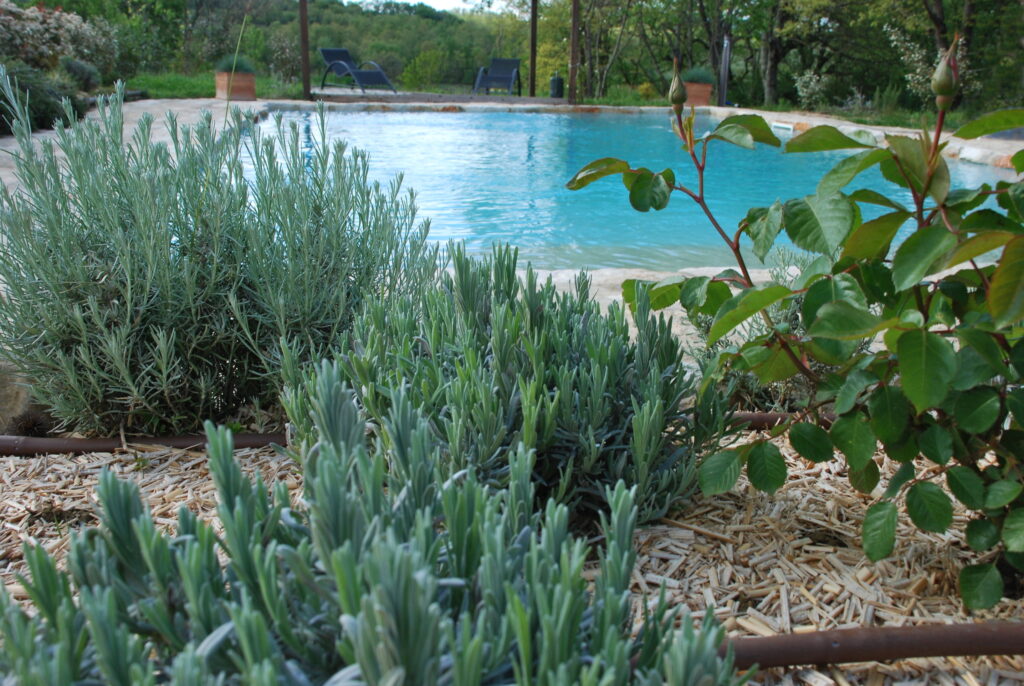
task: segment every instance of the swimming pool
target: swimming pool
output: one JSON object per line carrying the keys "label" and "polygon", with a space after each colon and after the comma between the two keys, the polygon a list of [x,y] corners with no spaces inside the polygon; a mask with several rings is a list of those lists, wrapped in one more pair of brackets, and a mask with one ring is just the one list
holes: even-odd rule
{"label": "swimming pool", "polygon": [[[433,241],[462,240],[473,253],[487,251],[496,240],[511,243],[537,267],[549,269],[627,267],[661,270],[733,264],[731,256],[698,207],[682,194],[674,193],[668,209],[640,214],[630,207],[626,192],[617,176],[599,181],[580,191],[571,192],[563,185],[582,166],[600,157],[619,157],[657,171],[670,166],[682,183],[695,182],[696,175],[669,126],[666,113],[570,113],[328,111],[327,136],[344,139],[369,154],[371,177],[383,182],[403,172],[405,187],[415,189],[421,217],[430,218]],[[766,145],[752,151],[719,142],[710,146],[706,176],[708,203],[724,227],[736,227],[749,208],[813,193],[819,178],[844,156],[843,152],[787,155]],[[949,161],[953,187],[972,187],[1012,176],[1008,171],[975,164]],[[864,187],[882,191],[910,205],[910,194],[883,179],[877,168],[860,176],[847,190]],[[285,124],[296,121],[305,142],[318,134],[315,111],[281,112]],[[273,118],[261,124],[267,133],[273,132]]]}

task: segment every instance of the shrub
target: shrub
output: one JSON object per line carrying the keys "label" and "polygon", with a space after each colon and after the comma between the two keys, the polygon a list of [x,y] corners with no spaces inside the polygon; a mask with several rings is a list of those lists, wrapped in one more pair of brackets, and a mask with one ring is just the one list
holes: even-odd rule
{"label": "shrub", "polygon": [[[437,252],[426,245],[426,224],[416,224],[412,195],[404,195],[397,181],[385,187],[367,182],[366,156],[327,142],[321,113],[319,137],[305,150],[295,129],[267,137],[245,132],[243,116],[215,136],[209,113],[195,128],[180,127],[169,117],[171,146],[152,142],[152,120],[144,119],[129,138],[124,135],[120,96],[100,103],[99,117],[58,131],[54,141],[34,142],[29,135],[25,106],[12,104],[20,153],[15,162],[21,189],[0,194],[0,219],[6,239],[0,261],[0,278],[10,295],[0,303],[0,349],[33,384],[33,395],[67,426],[87,433],[195,431],[205,418],[226,419],[246,404],[272,408],[277,402],[279,341],[287,338],[301,358],[324,356],[367,298],[386,302],[433,282]],[[247,149],[254,169],[247,181],[241,159]],[[8,100],[16,98],[0,73]]]}
{"label": "shrub", "polygon": [[90,63],[65,56],[61,58],[60,62],[61,68],[75,84],[79,91],[91,91],[98,87],[101,83],[100,74],[97,68]]}
{"label": "shrub", "polygon": [[[433,445],[432,430],[399,392],[379,436],[368,443],[352,394],[343,388],[339,367],[325,363],[307,385],[292,390],[305,401],[288,409],[306,427],[306,408],[313,408],[313,431],[299,430],[296,456],[305,467],[302,503],[293,507],[282,482],[271,493],[262,482],[249,482],[232,458],[230,432],[208,426],[210,466],[217,487],[222,534],[182,507],[175,534],[162,532],[142,504],[136,486],[104,472],[99,483],[100,526],[73,536],[65,574],[41,548],[24,548],[31,577],[22,580],[35,608],[27,614],[0,588],[0,670],[22,683],[199,684],[585,684],[708,686],[742,684],[747,678],[733,676],[732,659],[716,655],[723,633],[710,614],[698,632],[683,615],[684,629],[673,629],[676,616],[663,599],[655,602],[634,639],[629,587],[636,556],[631,543],[635,522],[634,492],[619,484],[607,494],[612,513],[601,521],[604,545],[594,552],[568,532],[568,508],[549,502],[543,512],[533,512],[532,454],[522,448],[509,453],[509,488],[496,490],[479,483],[472,474],[455,473]],[[599,574],[589,583],[581,572],[593,552]]]}
{"label": "shrub", "polygon": [[651,105],[646,95],[640,92],[638,88],[635,88],[626,84],[612,84],[607,86],[604,92],[599,99],[589,100],[586,102],[592,102],[596,104],[624,106],[644,106]]}
{"label": "shrub", "polygon": [[832,77],[824,76],[812,70],[808,70],[799,75],[795,82],[800,108],[807,110],[820,110],[828,104],[829,96],[829,91],[832,86]]}
{"label": "shrub", "polygon": [[255,73],[255,67],[251,61],[246,57],[242,55],[227,55],[218,60],[215,66],[215,71],[220,72],[249,73],[247,74]]}
{"label": "shrub", "polygon": [[289,83],[299,78],[301,63],[301,52],[294,35],[294,31],[285,26],[276,26],[270,30],[267,42],[268,50],[268,64],[270,71],[284,81]]}
{"label": "shrub", "polygon": [[[705,201],[703,176],[708,144],[718,139],[752,149],[758,143],[781,145],[762,117],[732,115],[698,139],[692,114],[684,119],[677,107],[674,128],[694,164],[697,178],[694,188],[678,183],[671,168],[658,173],[607,157],[585,166],[568,184],[578,189],[601,177],[623,173],[632,206],[641,211],[665,209],[673,191],[681,192],[701,206],[734,256],[738,268],[713,277],[680,278],[649,286],[648,298],[664,305],[678,301],[693,315],[712,315],[708,342],[727,341],[705,383],[730,370],[750,371],[766,384],[802,375],[811,389],[809,405],[775,431],[786,432],[796,452],[811,462],[825,462],[842,453],[853,488],[876,498],[865,514],[861,529],[864,552],[872,561],[887,557],[895,548],[900,503],[917,528],[942,533],[954,523],[953,497],[974,513],[964,532],[966,545],[983,556],[959,572],[959,590],[964,603],[970,610],[996,605],[1005,593],[1004,575],[1016,586],[1024,574],[1024,214],[1024,182],[1000,182],[975,189],[952,189],[939,135],[959,87],[955,40],[929,81],[938,111],[935,130],[915,137],[890,134],[882,145],[869,131],[842,132],[831,126],[813,127],[785,143],[787,153],[856,150],[823,177],[814,194],[750,211],[732,236],[726,234]],[[705,459],[699,471],[700,488],[710,495],[732,489],[744,465],[752,486],[770,493],[784,484],[788,467],[778,448],[766,440],[756,440]],[[782,231],[800,248],[817,255],[793,285],[753,284],[740,240],[744,232],[751,240],[753,254],[763,260]],[[1024,108],[994,112],[959,128],[954,135],[969,139],[1024,125]],[[904,204],[871,190],[843,191],[860,173],[877,165],[885,178],[908,191],[912,202]],[[770,307],[799,302],[799,327],[775,319]],[[754,316],[767,325],[758,336],[729,336],[736,328]],[[876,452],[880,443],[893,467],[886,489],[877,491],[882,474]],[[885,207],[884,214],[864,222],[859,205]],[[1010,158],[1017,172],[1024,172],[1024,150]],[[901,244],[896,236],[908,224],[911,233]],[[998,250],[991,264],[984,258]]]}
{"label": "shrub", "polygon": [[440,50],[432,49],[420,52],[405,68],[402,74],[402,83],[405,88],[414,89],[423,89],[438,84],[444,72],[445,55]]}
{"label": "shrub", "polygon": [[[884,24],[883,30],[889,43],[898,54],[904,70],[904,77],[907,90],[923,104],[927,104],[933,96],[930,82],[936,59],[936,54],[918,44],[903,30],[896,25]],[[967,50],[964,43],[958,42],[956,58],[960,66],[960,91],[965,95],[980,93],[985,81],[969,69]]]}
{"label": "shrub", "polygon": [[137,55],[126,54],[122,41],[126,38],[124,29],[113,24],[100,16],[93,16],[76,35],[75,48],[71,56],[95,66],[100,75],[101,83],[113,83],[117,80],[127,78],[127,71],[141,66]]}
{"label": "shrub", "polygon": [[879,87],[876,87],[872,101],[874,108],[879,112],[886,114],[893,113],[899,109],[900,103],[901,89],[898,84],[892,83],[883,90]]}
{"label": "shrub", "polygon": [[658,517],[693,489],[697,457],[715,448],[725,433],[726,418],[710,394],[698,422],[694,408],[682,409],[684,401],[691,402],[695,386],[682,363],[680,347],[665,320],[650,316],[643,306],[636,313],[637,334],[632,342],[625,312],[615,303],[605,315],[589,295],[589,278],[579,275],[574,292],[558,294],[550,280],[542,284],[529,266],[523,279],[517,278],[517,254],[509,248],[496,248],[491,259],[472,260],[457,246],[452,250],[453,270],[443,275],[441,289],[427,293],[420,307],[370,302],[366,313],[356,321],[340,364],[373,426],[381,427],[389,415],[392,398],[401,388],[428,420],[446,458],[458,469],[470,469],[483,483],[501,487],[508,479],[509,455],[521,444],[537,453],[534,475],[543,496],[569,503],[575,513],[606,509],[605,490],[619,480],[636,487],[642,520]]}
{"label": "shrub", "polygon": [[645,99],[657,99],[661,94],[655,85],[649,82],[642,82],[636,89],[639,96]]}
{"label": "shrub", "polygon": [[96,55],[84,56],[99,67],[106,83],[129,79],[139,73],[154,72],[172,72],[176,53],[177,39],[170,41],[166,40],[159,27],[139,16],[119,17],[115,23],[107,22],[95,17],[91,21],[98,31],[104,31],[116,48],[116,52],[104,59]]}
{"label": "shrub", "polygon": [[118,45],[109,41],[108,31],[101,27],[91,25],[75,13],[39,6],[22,8],[8,0],[0,0],[0,56],[21,61],[36,69],[52,69],[58,66],[59,57],[73,56],[91,60],[115,53]]}
{"label": "shrub", "polygon": [[687,69],[682,72],[680,76],[682,81],[687,82],[709,84],[714,84],[716,80],[714,74],[710,68],[703,66],[696,66]]}
{"label": "shrub", "polygon": [[239,56],[246,56],[251,64],[255,65],[266,66],[268,61],[268,52],[267,41],[268,31],[266,26],[251,25],[247,24],[243,32],[241,26],[231,28],[231,35],[240,35],[239,41],[235,45],[235,49],[239,52]]}
{"label": "shrub", "polygon": [[[12,87],[18,90],[19,96],[27,105],[27,121],[32,129],[51,128],[55,122],[69,123],[84,115],[86,108],[85,101],[78,97],[76,89],[65,82],[51,77],[23,63],[10,61],[5,64],[0,64],[0,78],[5,72],[12,81]],[[6,116],[0,116],[0,135],[10,135],[13,131],[10,119]],[[67,99],[68,109],[63,103]]]}

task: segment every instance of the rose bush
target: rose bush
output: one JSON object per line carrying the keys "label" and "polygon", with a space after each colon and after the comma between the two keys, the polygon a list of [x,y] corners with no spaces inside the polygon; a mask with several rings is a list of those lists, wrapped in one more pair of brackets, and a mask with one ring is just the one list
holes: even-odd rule
{"label": "rose bush", "polygon": [[[944,119],[961,84],[955,40],[930,81],[938,113],[936,129],[914,137],[890,134],[881,141],[867,131],[843,132],[831,126],[813,127],[786,142],[786,153],[853,150],[820,180],[815,194],[750,210],[733,233],[720,225],[706,200],[704,178],[709,143],[719,140],[751,149],[757,144],[782,145],[761,116],[731,115],[703,136],[695,131],[695,115],[682,116],[683,105],[672,97],[675,130],[696,172],[697,184],[684,184],[670,168],[657,173],[608,157],[583,167],[567,185],[575,190],[608,175],[621,175],[633,207],[640,211],[665,209],[673,192],[682,193],[698,204],[735,257],[737,267],[713,277],[674,277],[656,284],[624,283],[624,299],[632,301],[643,286],[654,308],[680,302],[694,320],[711,316],[708,344],[722,343],[705,385],[729,371],[750,372],[767,384],[802,375],[814,390],[806,407],[774,433],[787,433],[795,451],[813,463],[843,455],[852,486],[876,500],[866,511],[862,531],[864,552],[874,561],[890,555],[895,547],[900,504],[918,529],[942,533],[954,523],[953,497],[973,513],[963,538],[979,559],[959,572],[960,592],[967,608],[994,606],[1024,571],[1024,181],[953,190],[940,139]],[[699,469],[700,488],[710,495],[731,489],[744,468],[753,487],[772,493],[786,482],[787,465],[776,445],[759,439],[708,457]],[[794,283],[755,285],[747,265],[744,236],[762,261],[783,231],[797,247],[817,256]],[[960,138],[973,138],[1024,125],[1024,108],[988,114],[956,130]],[[861,173],[877,166],[885,178],[910,192],[912,202],[907,205],[870,189],[843,192]],[[782,303],[799,304],[799,325],[773,317],[772,308]],[[754,317],[765,322],[757,335],[735,336],[736,328]],[[886,488],[878,487],[887,461],[894,463]],[[1017,173],[1024,172],[1024,150],[1011,157]],[[882,207],[882,215],[865,221],[862,209]],[[901,243],[896,236],[906,226],[910,235]]]}

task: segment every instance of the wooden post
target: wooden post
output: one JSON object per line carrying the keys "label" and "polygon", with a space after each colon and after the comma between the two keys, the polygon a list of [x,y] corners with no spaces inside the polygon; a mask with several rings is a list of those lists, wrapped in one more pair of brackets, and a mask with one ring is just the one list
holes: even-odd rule
{"label": "wooden post", "polygon": [[311,99],[311,85],[309,51],[308,20],[308,0],[299,0],[299,15],[301,66],[301,75],[303,91],[303,98],[308,100]]}
{"label": "wooden post", "polygon": [[579,0],[572,0],[571,5],[571,22],[570,49],[568,82],[568,102],[571,106],[577,104],[577,87],[579,60]]}
{"label": "wooden post", "polygon": [[529,76],[529,97],[536,97],[537,73],[537,38],[538,16],[538,6],[539,0],[531,0],[530,19],[530,53]]}

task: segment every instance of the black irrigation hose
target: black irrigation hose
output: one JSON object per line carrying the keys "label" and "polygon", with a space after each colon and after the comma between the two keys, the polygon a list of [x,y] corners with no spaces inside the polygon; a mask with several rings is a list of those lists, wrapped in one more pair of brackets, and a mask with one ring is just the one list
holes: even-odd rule
{"label": "black irrigation hose", "polygon": [[[0,436],[0,456],[31,456],[45,454],[77,454],[93,452],[114,452],[131,445],[156,445],[177,448],[198,448],[205,444],[205,436],[199,435],[156,437],[129,437],[123,442],[117,438],[63,438],[8,436]],[[733,424],[745,424],[750,430],[768,430],[791,417],[790,413],[772,412],[738,412],[733,415]],[[284,433],[268,434],[236,434],[234,438],[235,448],[247,448],[262,447],[272,444],[285,445]],[[830,417],[824,417],[823,422],[830,423]]]}
{"label": "black irrigation hose", "polygon": [[[115,452],[130,446],[153,445],[184,449],[204,447],[207,438],[203,435],[184,435],[180,436],[150,437],[127,437],[124,442],[119,438],[48,438],[13,436],[0,436],[0,456],[31,456],[49,454],[77,454],[95,452]],[[261,434],[243,433],[234,435],[234,448],[255,448],[264,447],[272,444],[285,445],[286,439],[284,433]]]}
{"label": "black irrigation hose", "polygon": [[[928,657],[998,655],[1024,655],[1024,623],[989,622],[973,624],[905,627],[878,627],[825,631],[767,637],[740,638],[729,641],[734,651],[737,668],[747,668],[756,663],[761,667],[816,665]],[[733,422],[754,430],[769,430],[792,417],[790,413],[738,412],[733,415]],[[827,427],[835,417],[827,415],[819,419]]]}
{"label": "black irrigation hose", "polygon": [[737,668],[747,668],[756,663],[760,668],[817,665],[932,657],[1002,655],[1024,655],[1024,622],[993,622],[969,624],[931,625],[907,627],[879,627],[848,629],[763,637],[736,638],[726,642],[733,648]]}

